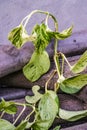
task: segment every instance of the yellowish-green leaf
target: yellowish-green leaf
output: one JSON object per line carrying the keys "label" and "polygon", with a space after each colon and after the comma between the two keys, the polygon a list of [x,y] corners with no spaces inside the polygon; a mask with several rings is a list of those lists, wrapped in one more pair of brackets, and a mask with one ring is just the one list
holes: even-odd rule
{"label": "yellowish-green leaf", "polygon": [[32,34],[34,38],[35,36],[35,40],[33,42],[37,51],[40,53],[45,50],[45,49],[49,43],[51,39],[50,35],[48,35],[47,30],[47,26],[46,25],[42,23],[41,25],[37,25],[39,24],[35,25],[35,27],[33,29]]}
{"label": "yellowish-green leaf", "polygon": [[63,82],[59,83],[60,87],[60,89],[66,93],[70,93],[70,94],[78,92],[78,91],[84,87],[87,83],[87,74],[80,74],[82,75],[78,75],[70,78],[65,79]]}
{"label": "yellowish-green leaf", "polygon": [[47,32],[51,38],[55,38],[59,40],[62,40],[69,37],[70,35],[71,37],[72,31],[73,26],[71,26],[71,27],[61,32],[55,32],[49,31]]}
{"label": "yellowish-green leaf", "polygon": [[14,102],[10,101],[5,101],[3,98],[2,101],[0,103],[0,111],[4,111],[5,113],[12,114],[16,114],[17,110],[17,108]]}
{"label": "yellowish-green leaf", "polygon": [[75,121],[87,116],[87,110],[74,111],[70,111],[66,110],[60,108],[59,111],[59,117],[65,120],[70,121]]}
{"label": "yellowish-green leaf", "polygon": [[15,126],[6,120],[2,119],[0,119],[0,130],[15,130]]}
{"label": "yellowish-green leaf", "polygon": [[30,36],[29,36],[27,32],[23,26],[24,25],[20,25],[18,26],[11,31],[8,35],[8,39],[12,42],[12,44],[18,48],[22,47],[24,44],[25,43],[28,41],[33,41],[34,39],[34,37]]}
{"label": "yellowish-green leaf", "polygon": [[42,96],[43,95],[38,92],[40,88],[38,85],[36,85],[32,87],[32,89],[34,96],[26,96],[25,98],[27,102],[33,104],[37,102],[39,99],[40,101],[40,99]]}
{"label": "yellowish-green leaf", "polygon": [[57,103],[58,99],[55,98],[58,98],[55,92],[52,93],[52,91],[49,91],[43,95],[39,103],[38,108],[38,114],[39,114],[37,119],[34,125],[32,126],[34,130],[48,130],[52,124],[58,112],[58,107],[59,107]]}
{"label": "yellowish-green leaf", "polygon": [[74,66],[73,65],[71,71],[74,73],[79,73],[83,71],[87,66],[87,52],[86,50],[83,54]]}
{"label": "yellowish-green leaf", "polygon": [[15,130],[25,130],[28,123],[27,121],[22,121],[16,128]]}
{"label": "yellowish-green leaf", "polygon": [[44,74],[49,70],[50,66],[50,62],[49,57],[46,51],[44,51],[41,53],[40,54],[35,51],[32,56],[28,64],[24,66],[23,71],[24,74],[27,79],[33,82],[37,80]]}
{"label": "yellowish-green leaf", "polygon": [[60,130],[60,127],[62,126],[57,126],[52,130]]}

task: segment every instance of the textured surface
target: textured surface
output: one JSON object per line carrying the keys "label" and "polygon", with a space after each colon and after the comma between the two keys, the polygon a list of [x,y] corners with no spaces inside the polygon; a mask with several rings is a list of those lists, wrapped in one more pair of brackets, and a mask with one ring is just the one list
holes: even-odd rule
{"label": "textured surface", "polygon": [[[57,18],[59,22],[59,30],[62,30],[68,27],[73,24],[74,26],[74,32],[77,31],[83,30],[87,28],[87,0],[83,0],[85,1],[83,3],[82,0],[63,0],[53,0],[55,1],[49,0],[45,0],[47,1],[41,0],[25,0],[27,1],[21,0],[3,0],[5,1],[0,0],[0,43],[7,44],[10,42],[7,39],[8,32],[14,27],[18,25],[22,19],[24,17],[33,10],[38,9],[49,11],[54,14]],[[32,29],[33,24],[42,20],[44,19],[41,19],[41,14],[39,17],[37,14],[37,20],[35,15],[30,21],[29,27],[27,28],[30,33],[31,27]]]}
{"label": "textured surface", "polygon": [[[66,0],[68,1],[62,0],[55,0],[53,1],[49,0],[43,1],[45,0],[32,0],[34,1],[29,0],[23,1],[25,0],[8,0],[10,1],[4,0],[5,1],[0,0],[0,45],[1,43],[0,50],[0,64],[4,67],[4,71],[5,75],[6,75],[14,71],[20,70],[23,65],[27,62],[33,50],[28,47],[28,49],[25,45],[25,49],[23,49],[19,51],[14,48],[15,47],[9,46],[2,46],[2,44],[8,44],[10,43],[7,39],[8,32],[14,27],[18,25],[22,19],[24,17],[33,10],[36,9],[40,9],[49,11],[54,14],[57,18],[59,22],[59,30],[62,30],[68,27],[74,23],[74,27],[73,32],[78,32],[76,33],[75,33],[69,38],[63,41],[59,41],[59,51],[65,52],[64,53],[68,56],[72,56],[71,61],[72,65],[78,58],[79,57],[75,55],[82,54],[87,48],[87,31],[83,31],[87,29],[87,0],[82,1],[82,0],[76,1],[78,0]],[[31,88],[32,84],[27,81],[24,77],[21,71],[12,74],[1,79],[0,78],[0,83],[4,84],[3,85],[3,86],[0,90],[0,98],[3,97],[8,100],[11,99],[15,99],[20,102],[24,102],[24,99],[25,95],[32,95]],[[60,91],[59,92],[60,104],[62,108],[70,110],[78,110],[87,109],[87,87],[83,88],[78,94],[74,94],[73,96],[66,94],[65,94]],[[82,119],[76,122],[67,122],[63,120],[55,120],[53,127],[56,125],[60,124],[64,129],[60,129],[63,130],[87,130],[87,123],[87,118]],[[39,22],[43,20],[42,16],[36,15],[37,16],[31,18],[30,23],[27,27],[29,34],[31,30],[33,25],[37,22]],[[41,78],[41,79],[36,83],[43,84],[43,86],[48,77],[47,73],[46,75]],[[53,41],[47,49],[50,55],[51,58],[53,54]],[[13,116],[4,115],[6,116],[4,118],[8,119],[12,121],[16,118],[18,113],[13,117]],[[70,73],[67,67],[65,67],[66,72],[65,75],[69,77]],[[20,119],[21,121],[26,114],[30,112],[30,110],[26,110],[24,114]],[[51,85],[52,86],[56,79],[56,78],[52,80]],[[24,89],[23,90],[24,86],[29,88],[31,89]],[[51,67],[51,71],[53,69],[54,65]],[[20,107],[18,112],[20,113],[21,109]],[[17,88],[22,86],[22,89]],[[29,49],[30,53],[28,55],[28,51]],[[53,26],[52,22],[49,23]],[[0,73],[2,74],[1,70]]]}

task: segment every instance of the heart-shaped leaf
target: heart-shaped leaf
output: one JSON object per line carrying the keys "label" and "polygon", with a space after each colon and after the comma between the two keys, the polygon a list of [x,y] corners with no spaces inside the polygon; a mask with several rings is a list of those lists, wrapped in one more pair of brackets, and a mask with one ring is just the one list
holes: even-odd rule
{"label": "heart-shaped leaf", "polygon": [[42,96],[43,95],[38,92],[40,88],[38,85],[36,85],[32,87],[32,90],[34,94],[34,96],[26,96],[25,98],[27,102],[33,104],[37,102],[39,99],[40,101],[40,99]]}
{"label": "heart-shaped leaf", "polygon": [[70,111],[66,110],[60,108],[59,111],[59,117],[65,120],[70,121],[75,121],[87,116],[87,110],[74,111]]}
{"label": "heart-shaped leaf", "polygon": [[58,97],[55,92],[50,91],[46,91],[48,92],[44,94],[41,99],[38,106],[38,109],[36,121],[32,127],[34,130],[48,130],[49,128],[52,124],[58,112],[59,107],[58,102]]}
{"label": "heart-shaped leaf", "polygon": [[41,53],[40,54],[35,51],[32,56],[28,64],[24,66],[23,71],[24,74],[27,79],[33,82],[37,80],[44,74],[49,70],[50,66],[50,62],[49,57],[46,51],[44,51]]}
{"label": "heart-shaped leaf", "polygon": [[78,75],[70,78],[65,79],[63,82],[59,83],[60,87],[61,90],[67,93],[72,94],[77,92],[87,84],[87,74],[80,74],[82,75]]}
{"label": "heart-shaped leaf", "polygon": [[83,71],[87,66],[87,52],[86,50],[83,54],[74,66],[73,65],[71,71],[74,73],[79,73]]}

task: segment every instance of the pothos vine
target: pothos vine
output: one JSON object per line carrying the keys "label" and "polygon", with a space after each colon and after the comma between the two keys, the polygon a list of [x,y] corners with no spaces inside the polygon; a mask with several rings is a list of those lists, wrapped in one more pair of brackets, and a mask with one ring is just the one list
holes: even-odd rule
{"label": "pothos vine", "polygon": [[[23,72],[26,78],[32,82],[36,81],[37,80],[50,69],[50,61],[49,56],[46,50],[46,48],[50,43],[51,39],[55,39],[54,46],[54,61],[56,68],[49,77],[50,77],[45,84],[45,93],[43,94],[39,93],[40,86],[36,85],[32,87],[32,89],[34,96],[26,96],[25,99],[26,103],[21,103],[9,101],[5,101],[3,98],[1,102],[0,103],[0,111],[2,112],[0,118],[0,130],[24,130],[28,129],[35,130],[49,130],[53,123],[55,118],[61,118],[68,121],[75,121],[83,117],[87,116],[87,110],[75,111],[71,111],[65,110],[60,108],[60,104],[59,99],[57,93],[59,89],[59,88],[64,92],[70,94],[76,93],[77,92],[87,84],[87,74],[79,74],[86,68],[87,64],[87,51],[84,52],[84,53],[75,65],[71,66],[64,54],[62,52],[58,52],[58,40],[62,40],[71,36],[73,26],[61,32],[58,32],[58,24],[57,20],[51,13],[39,10],[34,10],[21,21],[20,25],[15,28],[9,33],[8,38],[12,43],[15,46],[19,49],[23,46],[26,42],[31,41],[35,48],[30,60],[23,68]],[[46,19],[40,25],[36,24],[33,29],[31,34],[29,35],[26,30],[26,27],[32,15],[36,13],[46,14]],[[16,114],[17,110],[17,106],[23,106],[23,109],[13,123],[13,124],[3,118],[4,113],[12,114]],[[28,114],[25,119],[21,121],[21,123],[17,126],[15,126],[15,125],[21,116],[25,111],[26,107],[31,107],[32,109],[31,113]],[[56,72],[58,75],[58,79],[55,84],[54,86],[54,90],[48,90],[48,84],[52,78],[55,74]],[[71,72],[75,74],[75,76],[66,78],[64,76],[64,64],[65,60]],[[48,23],[48,22],[50,18],[54,21],[54,27],[55,27],[54,31],[49,28]],[[34,119],[31,123],[30,121],[31,115],[34,114]],[[57,126],[52,130],[59,130],[61,126]],[[59,60],[60,56],[62,60],[62,64],[61,66]]]}

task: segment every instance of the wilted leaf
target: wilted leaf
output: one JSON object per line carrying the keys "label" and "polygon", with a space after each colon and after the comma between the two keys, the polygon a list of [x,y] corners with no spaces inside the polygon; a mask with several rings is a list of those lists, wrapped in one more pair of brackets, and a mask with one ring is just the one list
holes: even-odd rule
{"label": "wilted leaf", "polygon": [[86,50],[83,54],[74,66],[73,65],[71,71],[74,73],[80,73],[81,72],[86,68],[87,64],[87,52]]}
{"label": "wilted leaf", "polygon": [[59,114],[60,118],[61,118],[68,121],[75,121],[87,116],[87,110],[74,111],[70,111],[66,110],[60,108],[59,110]]}
{"label": "wilted leaf", "polygon": [[0,111],[4,111],[6,113],[11,114],[15,114],[17,111],[17,107],[16,107],[14,102],[10,101],[5,101],[3,98],[0,104]]}
{"label": "wilted leaf", "polygon": [[51,38],[55,38],[59,40],[62,40],[69,37],[70,35],[71,37],[72,31],[73,26],[71,26],[71,27],[59,33],[60,32],[56,32],[48,31],[49,36],[51,36]]}
{"label": "wilted leaf", "polygon": [[27,102],[33,104],[37,102],[39,99],[40,101],[40,99],[42,96],[43,95],[38,92],[40,88],[38,85],[36,85],[32,87],[32,90],[34,94],[34,96],[26,96],[25,98]]}
{"label": "wilted leaf", "polygon": [[0,119],[0,130],[15,130],[15,126],[6,120],[2,119]]}
{"label": "wilted leaf", "polygon": [[64,81],[59,84],[60,85],[60,89],[65,92],[68,93],[72,94],[77,92],[87,84],[87,74],[80,74],[82,75],[78,75],[70,78],[65,79]]}
{"label": "wilted leaf", "polygon": [[46,51],[43,51],[43,52],[39,54],[40,53],[34,52],[28,64],[24,66],[23,71],[24,74],[27,79],[33,82],[37,80],[44,74],[49,70],[50,66],[50,62],[49,57]]}
{"label": "wilted leaf", "polygon": [[45,49],[49,43],[51,39],[50,35],[48,35],[47,30],[47,26],[46,25],[42,23],[41,25],[35,25],[35,27],[33,29],[32,34],[35,38],[35,40],[33,42],[37,51],[40,53],[45,50]]}
{"label": "wilted leaf", "polygon": [[29,36],[27,32],[23,26],[24,25],[20,25],[18,26],[11,31],[8,35],[8,38],[12,43],[14,45],[18,48],[19,48],[24,45],[25,42],[29,41],[33,41],[34,39],[34,37],[30,36]]}

